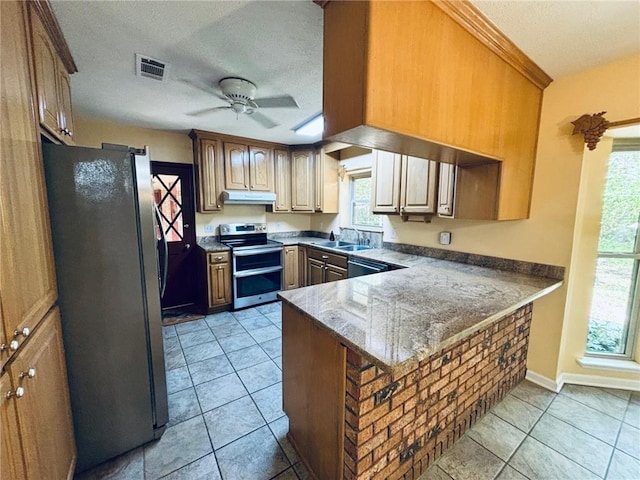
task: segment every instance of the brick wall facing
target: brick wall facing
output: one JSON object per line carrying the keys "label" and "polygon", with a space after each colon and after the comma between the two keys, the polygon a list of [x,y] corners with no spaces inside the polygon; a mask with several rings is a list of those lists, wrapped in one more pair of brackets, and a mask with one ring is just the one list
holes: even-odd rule
{"label": "brick wall facing", "polygon": [[348,480],[385,479],[415,480],[463,434],[525,377],[528,341],[533,305],[528,304],[510,315],[410,367],[410,371],[393,376],[379,369],[348,348],[346,373],[344,478]]}

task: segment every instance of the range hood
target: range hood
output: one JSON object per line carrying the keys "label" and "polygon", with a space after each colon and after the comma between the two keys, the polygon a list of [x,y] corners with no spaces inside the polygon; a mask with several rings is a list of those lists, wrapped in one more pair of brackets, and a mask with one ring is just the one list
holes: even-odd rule
{"label": "range hood", "polygon": [[260,192],[242,191],[226,190],[221,193],[223,203],[228,204],[260,205],[270,205],[276,201],[276,194],[271,192]]}

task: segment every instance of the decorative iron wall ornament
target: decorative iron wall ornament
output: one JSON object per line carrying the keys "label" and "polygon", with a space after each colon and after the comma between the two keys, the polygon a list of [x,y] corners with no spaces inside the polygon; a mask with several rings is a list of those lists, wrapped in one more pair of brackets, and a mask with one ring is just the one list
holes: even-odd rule
{"label": "decorative iron wall ornament", "polygon": [[610,124],[603,116],[606,112],[605,111],[590,115],[586,113],[571,123],[575,126],[572,134],[582,134],[589,150],[594,150],[597,144],[606,130],[607,130]]}

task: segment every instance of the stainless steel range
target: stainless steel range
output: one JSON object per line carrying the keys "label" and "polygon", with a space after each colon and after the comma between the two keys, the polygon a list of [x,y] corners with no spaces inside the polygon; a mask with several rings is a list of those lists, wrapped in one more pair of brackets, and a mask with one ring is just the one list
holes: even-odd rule
{"label": "stainless steel range", "polygon": [[276,300],[276,293],[282,289],[283,275],[283,249],[281,243],[273,241],[267,239],[267,226],[264,222],[253,224],[220,224],[220,241],[232,249],[233,293],[233,308],[237,309]]}

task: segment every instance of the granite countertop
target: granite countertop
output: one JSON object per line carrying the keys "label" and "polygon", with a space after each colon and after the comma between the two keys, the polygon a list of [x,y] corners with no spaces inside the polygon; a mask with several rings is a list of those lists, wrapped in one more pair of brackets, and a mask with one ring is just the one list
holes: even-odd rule
{"label": "granite countertop", "polygon": [[349,255],[377,260],[408,268],[281,292],[279,296],[284,302],[307,314],[341,342],[367,358],[383,370],[395,374],[514,311],[518,308],[556,289],[562,284],[561,280],[493,269],[397,252],[385,249],[372,249]]}
{"label": "granite countertop", "polygon": [[208,236],[206,237],[198,237],[196,242],[198,246],[207,252],[211,252],[230,251],[230,248],[216,240],[216,237],[212,236]]}

